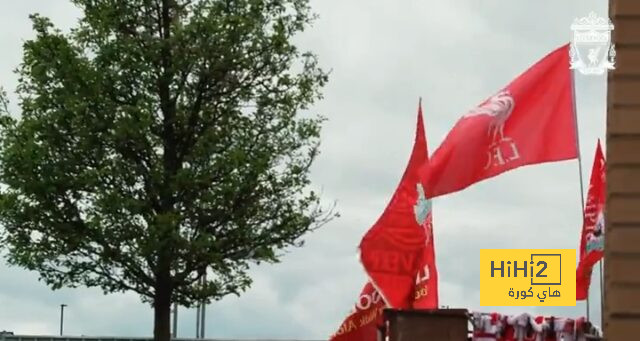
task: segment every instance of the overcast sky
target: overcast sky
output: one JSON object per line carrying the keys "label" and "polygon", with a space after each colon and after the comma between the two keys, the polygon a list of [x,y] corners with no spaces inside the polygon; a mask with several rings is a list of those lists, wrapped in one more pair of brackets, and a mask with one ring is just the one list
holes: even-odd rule
{"label": "overcast sky", "polygon": [[[313,109],[329,118],[323,130],[322,153],[312,169],[313,186],[322,188],[326,202],[337,200],[341,217],[308,237],[304,248],[291,250],[280,264],[260,266],[252,271],[254,286],[239,298],[228,297],[207,307],[207,337],[324,339],[336,330],[350,309],[366,278],[356,257],[356,247],[365,231],[375,222],[393,193],[407,162],[413,140],[418,97],[422,95],[429,146],[432,152],[460,116],[510,81],[538,59],[571,39],[570,26],[574,18],[587,15],[591,11],[606,16],[607,0],[524,1],[486,0],[427,1],[415,0],[311,0],[320,18],[299,40],[301,47],[317,52],[324,67],[333,71],[323,99]],[[581,224],[578,164],[575,160],[518,169],[434,201],[434,228],[441,304],[477,310],[511,313],[527,312],[573,316],[585,315],[584,302],[574,307],[479,307],[479,250],[483,248],[577,248]],[[97,289],[50,290],[37,280],[37,274],[7,266],[0,260],[0,329],[22,334],[58,334],[59,305],[65,302],[65,334],[75,335],[151,336],[152,332],[152,311],[133,294],[104,295]],[[73,26],[80,13],[66,0],[3,1],[0,19],[3,28],[0,32],[0,85],[12,93],[18,81],[12,71],[21,61],[21,42],[33,36],[27,16],[35,11],[50,17],[61,29]],[[605,138],[606,77],[578,75],[576,90],[584,178],[588,181],[597,138]],[[179,310],[179,337],[195,336],[195,310]],[[600,318],[598,275],[595,271],[591,294],[591,317],[597,322]]]}

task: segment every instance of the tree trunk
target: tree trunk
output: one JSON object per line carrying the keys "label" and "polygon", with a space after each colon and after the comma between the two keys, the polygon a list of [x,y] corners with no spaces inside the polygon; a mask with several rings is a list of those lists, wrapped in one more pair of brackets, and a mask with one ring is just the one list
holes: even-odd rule
{"label": "tree trunk", "polygon": [[169,285],[161,284],[157,286],[154,301],[154,341],[171,341],[171,326],[170,322],[171,318],[171,292]]}

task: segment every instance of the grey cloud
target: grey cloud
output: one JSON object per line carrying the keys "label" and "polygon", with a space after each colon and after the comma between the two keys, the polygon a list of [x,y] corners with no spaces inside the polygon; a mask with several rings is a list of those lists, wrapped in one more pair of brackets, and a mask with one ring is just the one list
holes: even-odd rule
{"label": "grey cloud", "polygon": [[[566,1],[508,2],[495,0],[441,1],[437,2],[409,1],[404,2],[317,0],[311,4],[321,16],[313,28],[297,38],[303,47],[317,52],[324,67],[333,71],[323,100],[311,109],[330,118],[323,132],[322,153],[311,171],[315,189],[322,189],[326,203],[337,200],[342,217],[306,237],[306,247],[288,250],[281,263],[252,268],[254,284],[241,298],[228,297],[207,307],[207,335],[218,337],[254,337],[323,338],[336,331],[366,280],[356,256],[359,239],[381,214],[402,175],[413,141],[417,100],[422,95],[429,146],[432,153],[461,114],[498,90],[547,52],[571,39],[570,21],[593,10],[605,15],[606,1]],[[441,304],[508,313],[530,312],[576,316],[584,313],[584,303],[568,308],[479,307],[478,256],[481,248],[576,248],[580,226],[580,202],[576,160],[518,169],[475,185],[459,193],[436,199],[434,205],[436,253],[439,271]],[[68,289],[52,292],[32,273],[0,265],[0,328],[22,333],[57,334],[58,304],[69,303],[65,328],[70,334],[150,336],[152,310],[132,294],[103,295],[96,289]],[[37,10],[65,29],[74,24],[78,13],[67,1],[13,1],[0,16],[6,28],[0,35],[4,52],[0,57],[1,85],[11,91],[18,81],[11,72],[21,60],[21,41],[32,36],[26,15]],[[596,138],[605,136],[605,78],[578,76],[576,85],[584,177],[588,181]],[[180,309],[179,335],[195,336],[195,309]],[[599,319],[597,272],[592,289],[592,318]]]}

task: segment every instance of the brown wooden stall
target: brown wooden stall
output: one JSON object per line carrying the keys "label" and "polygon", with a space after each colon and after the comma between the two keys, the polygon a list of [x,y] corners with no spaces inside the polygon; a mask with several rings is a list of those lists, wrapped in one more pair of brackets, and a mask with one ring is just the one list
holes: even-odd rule
{"label": "brown wooden stall", "polygon": [[[412,341],[427,340],[450,341],[467,341],[469,337],[469,315],[467,309],[447,309],[425,310],[409,310],[405,311],[399,310],[386,309],[383,316],[390,341]],[[384,327],[380,332],[378,340],[384,340],[381,335],[385,334],[386,331]]]}

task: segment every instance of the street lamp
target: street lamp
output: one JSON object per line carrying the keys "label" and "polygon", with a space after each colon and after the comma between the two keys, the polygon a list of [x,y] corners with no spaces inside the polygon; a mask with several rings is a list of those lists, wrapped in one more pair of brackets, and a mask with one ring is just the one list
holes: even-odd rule
{"label": "street lamp", "polygon": [[63,334],[64,309],[67,305],[65,304],[61,304],[60,307],[60,336],[64,335]]}

